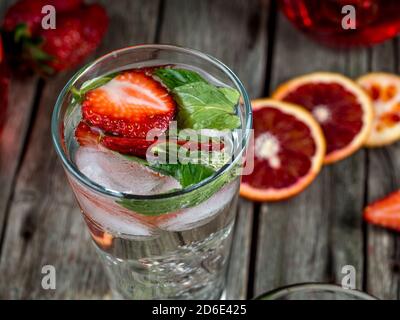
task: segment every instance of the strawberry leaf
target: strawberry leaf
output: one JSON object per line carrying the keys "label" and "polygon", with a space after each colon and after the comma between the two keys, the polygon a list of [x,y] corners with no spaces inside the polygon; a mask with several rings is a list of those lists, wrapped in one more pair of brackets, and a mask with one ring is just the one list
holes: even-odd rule
{"label": "strawberry leaf", "polygon": [[25,23],[21,23],[16,26],[14,30],[14,42],[18,43],[19,42],[23,39],[26,38],[30,38],[31,36],[30,32],[27,25]]}
{"label": "strawberry leaf", "polygon": [[41,49],[37,44],[29,42],[25,42],[24,45],[26,51],[29,52],[30,58],[34,60],[39,62],[39,63],[43,61],[49,61],[53,60],[53,57]]}

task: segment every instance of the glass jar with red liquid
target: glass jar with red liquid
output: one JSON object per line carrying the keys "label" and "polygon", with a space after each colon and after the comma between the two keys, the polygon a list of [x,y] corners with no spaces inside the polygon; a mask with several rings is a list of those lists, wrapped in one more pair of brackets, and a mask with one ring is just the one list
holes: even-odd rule
{"label": "glass jar with red liquid", "polygon": [[[400,0],[279,0],[280,8],[291,22],[298,28],[315,39],[327,45],[340,47],[363,46],[371,45],[382,42],[395,36],[400,32]],[[355,17],[352,28],[347,24],[348,20],[343,23],[343,19],[351,19]]]}

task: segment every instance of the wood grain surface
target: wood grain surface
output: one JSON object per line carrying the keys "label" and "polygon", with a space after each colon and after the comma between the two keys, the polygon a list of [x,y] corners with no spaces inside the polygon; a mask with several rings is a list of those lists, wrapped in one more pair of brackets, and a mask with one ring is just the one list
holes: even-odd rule
{"label": "wood grain surface", "polygon": [[[325,167],[317,179],[307,190],[291,200],[273,204],[257,204],[240,199],[228,274],[227,298],[238,299],[250,298],[280,286],[301,282],[320,282],[341,283],[343,266],[351,265],[356,269],[357,287],[380,298],[400,299],[400,235],[364,224],[361,219],[362,209],[365,205],[400,187],[400,145],[396,144],[387,148],[364,150],[339,163]],[[50,117],[57,95],[75,70],[41,81],[34,75],[24,79],[13,75],[6,124],[0,145],[0,299],[111,299],[104,273],[90,241],[88,233],[51,142],[50,133]],[[298,75],[318,71],[333,71],[343,73],[353,78],[370,71],[399,72],[399,40],[395,39],[373,48],[345,51],[328,49],[313,42],[293,28],[277,10],[276,5],[268,0],[243,1],[239,0],[121,0],[115,1],[101,0],[109,12],[111,24],[107,35],[100,48],[89,60],[113,49],[144,43],[166,43],[197,49],[221,60],[239,76],[252,98],[269,95],[280,83]],[[41,270],[45,264],[55,265],[57,272],[57,290],[43,290],[40,285],[42,277]],[[0,4],[0,18],[13,0],[2,0]]]}

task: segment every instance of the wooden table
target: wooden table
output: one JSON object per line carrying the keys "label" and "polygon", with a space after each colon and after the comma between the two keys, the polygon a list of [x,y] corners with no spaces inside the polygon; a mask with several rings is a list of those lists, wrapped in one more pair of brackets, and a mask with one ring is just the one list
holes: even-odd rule
{"label": "wooden table", "polygon": [[[246,299],[282,285],[312,281],[341,283],[343,265],[353,265],[356,269],[357,287],[381,298],[400,299],[400,236],[386,230],[366,225],[361,220],[362,207],[400,186],[400,143],[387,148],[360,151],[355,155],[337,164],[325,167],[315,182],[307,190],[291,200],[275,204],[255,204],[244,200],[240,201],[228,279],[228,298]],[[7,122],[0,145],[0,298],[12,299],[29,298],[67,299],[72,298],[109,298],[110,296],[102,268],[89,240],[89,236],[52,145],[50,135],[50,116],[58,93],[74,72],[70,71],[45,81],[34,76],[26,79],[13,78]],[[234,70],[243,82],[252,98],[267,96],[279,83],[297,75],[318,70],[337,71],[354,78],[369,71],[399,72],[399,40],[395,39],[377,47],[355,51],[333,51],[317,45],[295,30],[276,10],[276,6],[268,1],[218,0],[123,0],[113,1],[101,0],[107,6],[111,21],[109,32],[96,56],[117,48],[140,43],[168,43],[195,48],[219,58]],[[43,290],[41,286],[41,267],[47,264],[55,265],[57,272],[57,290]],[[12,1],[2,0],[0,6],[1,16]]]}

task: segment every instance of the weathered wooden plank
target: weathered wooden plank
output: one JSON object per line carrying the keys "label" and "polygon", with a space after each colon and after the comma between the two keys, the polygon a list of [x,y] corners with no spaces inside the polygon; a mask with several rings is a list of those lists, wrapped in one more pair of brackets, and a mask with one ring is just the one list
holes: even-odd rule
{"label": "weathered wooden plank", "polygon": [[[72,73],[61,75],[48,81],[45,86],[29,143],[17,181],[9,215],[9,223],[6,230],[3,253],[0,265],[0,272],[4,281],[0,281],[0,298],[109,298],[105,276],[89,240],[89,236],[52,145],[50,133],[50,116],[58,93]],[[103,0],[111,17],[110,29],[99,53],[128,45],[154,41],[159,1],[133,1],[125,0],[111,3]],[[41,267],[47,264],[54,265],[57,271],[57,290],[42,290],[41,285]]]}
{"label": "weathered wooden plank", "polygon": [[[358,279],[357,286],[361,287],[363,259],[362,248],[363,239],[360,218],[360,210],[363,204],[364,180],[364,153],[362,151],[338,164],[324,168],[322,173],[308,189],[293,199],[284,202],[262,206],[260,215],[259,234],[255,280],[255,295],[277,287],[290,284],[309,281],[340,282],[341,277],[340,272],[343,265],[349,264],[356,267]],[[276,37],[276,42],[273,54],[272,89],[282,82],[300,74],[323,70],[341,72],[355,77],[366,68],[366,53],[360,50],[357,54],[344,52],[325,48],[311,41],[292,27],[283,17],[279,14]]]}
{"label": "weathered wooden plank", "polygon": [[[1,253],[1,241],[7,220],[7,208],[11,194],[15,176],[19,165],[22,152],[33,108],[34,99],[37,86],[37,78],[33,77],[23,80],[12,74],[12,76],[9,93],[9,99],[3,132],[0,138],[0,184],[1,188],[0,197],[0,255]],[[6,10],[14,1],[2,1],[0,4],[0,17],[3,17]],[[5,112],[3,108],[0,112]]]}
{"label": "weathered wooden plank", "polygon": [[[371,294],[383,299],[400,299],[400,236],[384,229],[372,226],[367,226],[367,241],[368,245],[367,250],[367,276],[366,287]],[[388,147],[377,149],[370,149],[368,152],[369,157],[368,178],[368,202],[371,202],[388,194],[388,193],[400,188],[400,144],[396,143]],[[373,48],[371,66],[373,71],[399,72],[397,64],[399,60],[399,53],[396,41],[392,41]]]}
{"label": "weathered wooden plank", "polygon": [[259,96],[262,92],[266,61],[266,27],[268,8],[268,1],[260,0],[249,2],[236,0],[230,1],[228,6],[225,0],[212,0],[201,1],[191,0],[187,1],[169,0],[165,4],[164,22],[161,27],[160,42],[174,44],[196,49],[212,55],[231,67],[243,82],[249,94],[254,97]]}
{"label": "weathered wooden plank", "polygon": [[[6,221],[6,211],[12,188],[15,176],[19,163],[30,121],[37,84],[37,79],[34,77],[29,77],[27,81],[19,79],[14,75],[11,81],[9,93],[9,100],[7,108],[7,113],[5,123],[0,141],[0,183],[1,187],[0,200],[0,229]],[[23,96],[20,92],[24,92]]]}
{"label": "weathered wooden plank", "polygon": [[[230,66],[243,82],[250,95],[256,97],[262,94],[266,62],[266,27],[268,8],[268,1],[230,1],[228,6],[224,0],[213,1],[209,0],[205,1],[188,0],[186,1],[172,0],[166,2],[163,23],[161,27],[160,42],[175,44],[196,49],[212,55]],[[239,213],[229,271],[227,297],[231,298],[242,299],[246,298],[248,270],[250,253],[252,204],[242,201],[239,206]]]}
{"label": "weathered wooden plank", "polygon": [[[365,196],[366,154],[365,150],[360,150],[349,158],[334,165],[324,168],[327,174],[324,182],[329,188],[330,200],[328,208],[330,217],[330,229],[329,250],[331,266],[328,275],[333,282],[340,284],[343,277],[342,268],[345,266],[350,265],[354,267],[356,271],[356,286],[359,290],[363,288],[364,264],[364,249],[363,226],[361,215],[363,209]],[[368,71],[368,51],[359,49],[358,50],[346,52],[344,66],[337,70],[352,78],[356,78]]]}

